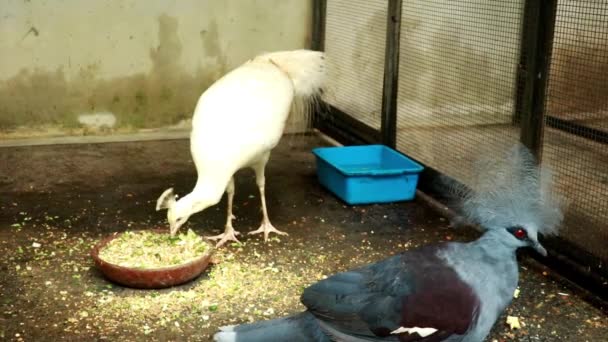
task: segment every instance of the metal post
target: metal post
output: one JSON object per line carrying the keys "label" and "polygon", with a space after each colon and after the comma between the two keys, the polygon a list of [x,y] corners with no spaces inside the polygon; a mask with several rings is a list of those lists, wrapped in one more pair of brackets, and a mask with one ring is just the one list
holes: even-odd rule
{"label": "metal post", "polygon": [[383,90],[381,120],[381,129],[382,143],[393,148],[396,146],[397,107],[398,81],[399,63],[400,41],[401,22],[402,0],[389,0],[388,8],[386,38]]}
{"label": "metal post", "polygon": [[324,51],[325,37],[326,12],[327,4],[327,0],[313,0],[313,12],[312,33],[311,50]]}
{"label": "metal post", "polygon": [[521,140],[536,156],[539,162],[541,158],[546,91],[550,64],[557,6],[557,0],[527,0],[525,5],[522,32],[521,54],[518,78],[518,84],[523,87],[521,96],[517,96],[517,102],[515,107],[516,113],[521,115]]}

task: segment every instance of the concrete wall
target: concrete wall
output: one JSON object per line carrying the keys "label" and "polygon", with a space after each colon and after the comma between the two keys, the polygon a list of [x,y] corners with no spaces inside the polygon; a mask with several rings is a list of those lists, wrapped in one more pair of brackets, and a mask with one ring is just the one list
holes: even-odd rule
{"label": "concrete wall", "polygon": [[310,0],[114,0],[94,1],[72,0],[3,0],[0,9],[0,131],[0,138],[29,137],[36,135],[78,135],[106,130],[113,133],[180,125],[191,117],[196,101],[204,89],[222,74],[260,52],[307,47],[310,41],[312,6]]}

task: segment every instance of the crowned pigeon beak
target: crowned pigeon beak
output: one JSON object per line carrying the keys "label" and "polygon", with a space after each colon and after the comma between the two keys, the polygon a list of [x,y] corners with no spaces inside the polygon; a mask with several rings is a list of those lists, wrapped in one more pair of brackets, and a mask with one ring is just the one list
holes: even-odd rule
{"label": "crowned pigeon beak", "polygon": [[534,241],[532,247],[540,254],[545,257],[548,255],[547,251],[538,241]]}

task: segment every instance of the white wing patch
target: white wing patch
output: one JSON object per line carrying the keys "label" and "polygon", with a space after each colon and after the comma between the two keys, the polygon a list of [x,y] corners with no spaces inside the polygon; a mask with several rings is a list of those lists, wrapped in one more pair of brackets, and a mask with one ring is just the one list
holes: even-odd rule
{"label": "white wing patch", "polygon": [[391,332],[391,334],[397,334],[406,333],[411,334],[416,333],[422,337],[426,337],[438,331],[436,330],[438,329],[430,328],[423,328],[417,327],[409,328],[401,327]]}

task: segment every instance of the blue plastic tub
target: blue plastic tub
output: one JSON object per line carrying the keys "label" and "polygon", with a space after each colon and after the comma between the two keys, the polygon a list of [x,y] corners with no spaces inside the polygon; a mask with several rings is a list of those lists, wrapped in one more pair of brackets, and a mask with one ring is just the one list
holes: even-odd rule
{"label": "blue plastic tub", "polygon": [[414,198],[420,172],[424,167],[385,145],[363,145],[361,146],[329,147],[315,148],[312,152],[316,156],[318,180],[321,184],[345,202],[352,205],[357,204],[385,203],[411,200]]}

